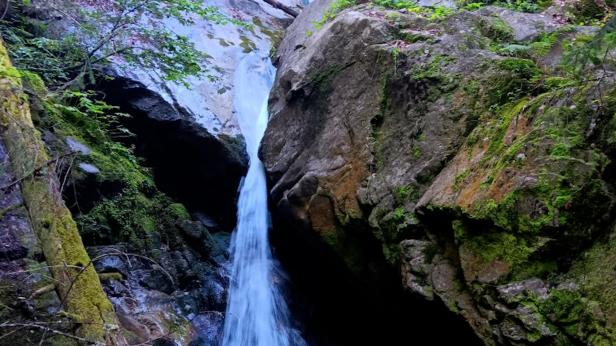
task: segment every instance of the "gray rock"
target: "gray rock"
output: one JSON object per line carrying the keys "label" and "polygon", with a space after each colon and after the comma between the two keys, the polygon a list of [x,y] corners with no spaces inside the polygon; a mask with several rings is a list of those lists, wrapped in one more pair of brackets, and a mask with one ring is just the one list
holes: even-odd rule
{"label": "gray rock", "polygon": [[82,155],[90,155],[91,153],[91,149],[87,146],[74,138],[69,136],[70,137],[66,137],[65,141],[67,145],[72,152],[77,152],[81,154]]}
{"label": "gray rock", "polygon": [[201,222],[195,221],[185,221],[181,223],[180,228],[183,234],[187,239],[188,244],[204,256],[209,256],[214,246],[214,241],[207,229],[203,226]]}
{"label": "gray rock", "polygon": [[499,17],[513,29],[514,35],[514,39],[517,41],[529,41],[535,39],[542,33],[550,33],[562,27],[562,23],[552,16],[540,13],[527,13],[510,10],[501,7],[492,6],[488,6],[480,10],[481,15],[495,16]]}
{"label": "gray rock", "polygon": [[[434,248],[436,245],[429,241],[413,240],[405,240],[400,244],[402,253],[401,269],[403,285],[412,292],[420,295],[431,301],[434,297],[432,283],[430,278],[433,267],[430,256],[434,256]],[[430,254],[431,249],[433,253]]]}
{"label": "gray rock", "polygon": [[[195,16],[193,25],[185,26],[170,18],[144,20],[144,25],[164,26],[174,33],[187,36],[197,49],[209,57],[204,63],[215,80],[204,77],[195,77],[188,80],[189,87],[161,79],[160,72],[126,64],[123,59],[114,59],[110,68],[123,77],[139,82],[155,93],[161,95],[171,105],[176,104],[185,109],[194,119],[212,134],[239,135],[239,128],[233,112],[232,98],[233,92],[233,73],[239,61],[250,51],[260,51],[264,57],[268,54],[276,38],[291,20],[289,16],[265,3],[248,0],[212,0],[207,5],[218,8],[227,16],[253,24],[252,28],[248,29],[240,26],[214,23]],[[29,11],[35,16],[44,20],[49,27],[49,32],[61,36],[73,31],[74,21],[64,13],[54,10],[62,6],[55,4],[57,0],[32,0]],[[93,1],[83,4],[76,1],[82,7],[86,8],[90,6],[105,11],[105,3]],[[301,4],[301,0],[280,0],[283,4],[296,8]]]}
{"label": "gray rock", "polygon": [[499,298],[508,303],[512,303],[520,300],[525,295],[530,294],[539,299],[547,299],[548,295],[548,290],[549,288],[546,283],[539,279],[534,278],[524,281],[511,283],[506,285],[501,285],[496,288],[499,295]]}
{"label": "gray rock", "polygon": [[86,173],[91,174],[95,174],[95,175],[100,173],[100,170],[95,166],[91,164],[85,163],[79,163],[78,167],[83,171]]}

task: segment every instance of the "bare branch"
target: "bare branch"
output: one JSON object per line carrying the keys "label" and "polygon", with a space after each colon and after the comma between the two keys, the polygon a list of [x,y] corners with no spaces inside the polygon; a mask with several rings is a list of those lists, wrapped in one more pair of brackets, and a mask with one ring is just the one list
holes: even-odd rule
{"label": "bare branch", "polygon": [[35,323],[11,323],[5,322],[0,324],[0,328],[9,328],[32,329],[37,329],[45,331],[43,332],[48,332],[76,340],[90,345],[95,345],[99,343],[81,337],[50,328],[46,326]]}
{"label": "bare branch", "polygon": [[273,7],[281,10],[294,18],[298,16],[299,14],[297,11],[283,4],[282,4],[276,0],[262,0],[265,2],[269,4]]}

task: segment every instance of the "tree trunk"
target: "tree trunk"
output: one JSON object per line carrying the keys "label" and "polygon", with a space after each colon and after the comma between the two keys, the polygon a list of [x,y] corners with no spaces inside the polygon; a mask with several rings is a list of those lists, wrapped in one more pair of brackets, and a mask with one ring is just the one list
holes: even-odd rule
{"label": "tree trunk", "polygon": [[33,230],[36,234],[53,277],[56,290],[67,314],[78,323],[77,336],[99,344],[122,345],[126,344],[120,333],[118,321],[112,305],[102,288],[99,278],[90,262],[90,258],[85,249],[71,214],[65,205],[60,190],[60,185],[55,173],[55,161],[50,159],[39,132],[34,128],[27,99],[23,91],[18,70],[13,67],[3,43],[0,38],[0,124],[2,128],[2,137],[7,148],[13,170],[20,183],[7,188],[18,188],[20,184],[25,205],[29,213]]}

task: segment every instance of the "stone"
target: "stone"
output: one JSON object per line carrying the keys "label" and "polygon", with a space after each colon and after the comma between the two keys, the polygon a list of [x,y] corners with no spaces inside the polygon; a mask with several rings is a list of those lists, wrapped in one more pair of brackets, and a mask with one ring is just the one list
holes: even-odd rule
{"label": "stone", "polygon": [[74,138],[69,136],[70,137],[66,137],[65,141],[68,147],[71,151],[72,152],[76,152],[82,155],[86,156],[91,154],[91,149],[87,146],[80,142]]}
{"label": "stone", "polygon": [[[548,126],[566,131],[553,118],[551,124],[543,120],[555,108],[576,112],[569,100],[579,96],[583,100],[599,99],[597,94],[570,90],[555,98],[541,98],[549,92],[536,83],[518,95],[519,90],[504,90],[503,81],[527,82],[550,75],[562,56],[560,42],[548,48],[546,56],[532,60],[511,57],[491,47],[502,45],[534,46],[533,40],[558,31],[562,40],[593,31],[579,27],[565,28],[561,19],[546,13],[522,13],[490,5],[473,12],[462,11],[435,22],[414,14],[378,8],[365,4],[346,9],[318,27],[314,25],[328,5],[328,1],[315,0],[289,28],[275,56],[278,72],[270,97],[270,121],[259,151],[268,176],[271,199],[276,215],[303,237],[306,231],[334,253],[348,270],[367,282],[374,283],[375,262],[382,261],[400,271],[403,288],[417,296],[444,303],[451,313],[462,316],[486,345],[546,343],[569,339],[562,330],[557,330],[536,305],[549,299],[547,277],[563,280],[569,261],[582,260],[583,244],[596,243],[607,230],[614,199],[600,170],[592,172],[584,165],[590,160],[598,165],[610,154],[587,141],[577,147],[569,167],[550,155],[553,148],[545,131]],[[571,198],[568,187],[596,186],[591,198],[582,191]],[[600,124],[580,116],[580,129],[590,126],[596,136]],[[382,252],[363,254],[356,243],[365,242]],[[503,35],[495,36],[481,28],[486,22],[499,27]],[[552,174],[566,178],[545,183]],[[470,225],[466,230],[456,226],[458,221]],[[577,200],[579,212],[569,213]],[[611,79],[604,83],[610,91],[614,84]],[[583,106],[595,111],[591,100]],[[362,260],[371,269],[362,272]],[[518,79],[520,70],[529,75]],[[538,133],[546,135],[530,141]],[[572,274],[583,282],[584,276]],[[585,132],[579,138],[589,138]]]}
{"label": "stone", "polygon": [[401,269],[403,286],[412,292],[420,295],[429,300],[434,299],[432,284],[430,278],[433,267],[431,262],[432,258],[429,258],[430,252],[436,245],[428,241],[412,240],[405,240],[400,245],[402,249],[402,256]]}
{"label": "stone", "polygon": [[193,247],[199,253],[204,256],[209,256],[211,253],[214,246],[214,241],[207,229],[203,226],[201,222],[197,221],[187,221],[182,222],[180,226],[182,233],[186,236],[189,246]]}
{"label": "stone", "polygon": [[95,166],[91,164],[85,163],[79,163],[78,166],[82,171],[89,174],[93,174],[95,175],[100,173],[100,170]]}
{"label": "stone", "polygon": [[549,288],[545,282],[537,278],[533,278],[524,281],[511,283],[506,285],[497,286],[497,290],[499,295],[499,298],[508,303],[519,301],[521,299],[520,295],[526,295],[530,294],[539,299],[544,300],[548,298],[548,290]]}

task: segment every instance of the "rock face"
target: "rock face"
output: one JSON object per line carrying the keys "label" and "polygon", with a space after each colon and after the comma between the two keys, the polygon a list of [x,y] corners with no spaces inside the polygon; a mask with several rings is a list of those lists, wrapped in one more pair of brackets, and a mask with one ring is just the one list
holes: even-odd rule
{"label": "rock face", "polygon": [[119,107],[124,112],[132,116],[125,124],[137,137],[134,143],[138,155],[147,159],[148,163],[152,168],[157,182],[161,190],[186,204],[189,208],[207,213],[215,217],[218,222],[227,229],[231,229],[235,226],[236,206],[236,195],[240,180],[245,174],[248,163],[242,139],[222,134],[218,136],[212,135],[203,127],[179,104],[170,104],[160,95],[150,90],[142,84],[116,75],[111,81],[99,82],[97,89],[102,90],[106,96],[106,101]]}
{"label": "rock face", "polygon": [[[402,285],[411,293],[426,299],[442,301],[450,311],[463,317],[485,344],[611,344],[615,339],[611,278],[605,286],[598,284],[601,276],[612,277],[596,262],[601,255],[612,258],[613,182],[612,173],[613,145],[613,107],[605,100],[613,96],[613,72],[607,67],[598,84],[594,82],[574,82],[555,70],[562,53],[562,43],[580,33],[593,33],[589,28],[564,29],[557,16],[521,13],[490,6],[475,12],[462,11],[441,20],[365,5],[345,10],[319,28],[315,27],[329,1],[314,1],[290,27],[277,53],[278,72],[270,101],[271,119],[260,150],[271,184],[272,199],[278,213],[296,227],[318,235],[358,277],[370,278],[374,263],[381,261],[401,270]],[[366,242],[381,249],[378,254],[366,251]]]}
{"label": "rock face", "polygon": [[[165,99],[170,104],[179,103],[189,115],[209,132],[215,135],[224,134],[235,136],[240,134],[232,103],[233,87],[233,74],[237,65],[243,56],[253,51],[259,51],[267,54],[273,45],[279,41],[283,30],[293,20],[287,14],[263,2],[257,2],[250,0],[214,0],[206,4],[218,9],[225,16],[245,22],[252,26],[246,27],[229,24],[222,24],[195,18],[195,24],[185,26],[172,19],[152,20],[149,25],[165,26],[171,32],[186,36],[196,49],[208,56],[206,67],[208,71],[208,77],[189,78],[186,85],[166,81],[161,78],[160,71],[145,69],[132,65],[128,66],[122,59],[114,59],[111,67],[118,75],[142,84]],[[76,23],[62,11],[62,2],[55,0],[33,0],[29,5],[32,15],[42,19],[48,27],[48,32],[57,35],[64,35]],[[87,9],[90,5],[95,8],[109,6],[105,2],[70,0]],[[300,0],[281,0],[282,4],[297,9],[303,6]],[[106,31],[107,27],[100,30]]]}

